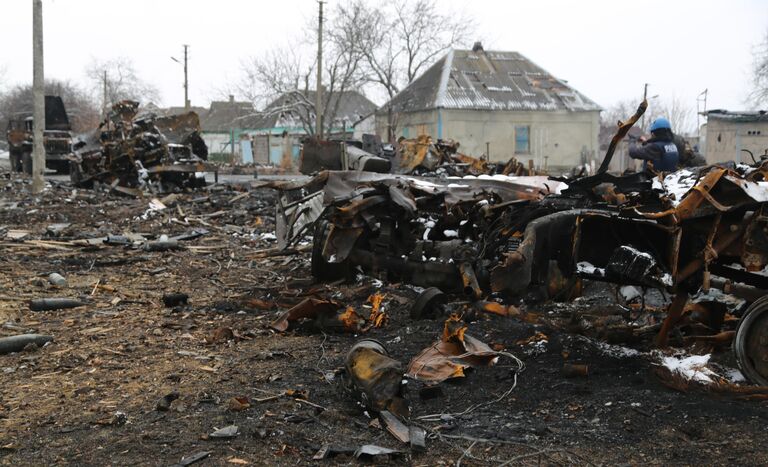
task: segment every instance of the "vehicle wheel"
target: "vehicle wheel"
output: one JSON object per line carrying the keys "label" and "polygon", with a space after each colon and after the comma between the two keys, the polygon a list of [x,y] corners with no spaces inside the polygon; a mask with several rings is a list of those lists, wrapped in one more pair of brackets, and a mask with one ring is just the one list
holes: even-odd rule
{"label": "vehicle wheel", "polygon": [[32,175],[33,171],[32,153],[23,153],[21,157],[22,159],[22,172],[28,175]]}
{"label": "vehicle wheel", "polygon": [[340,263],[330,263],[323,257],[322,252],[331,227],[327,220],[319,219],[316,223],[313,238],[313,244],[311,260],[311,272],[314,277],[320,281],[332,281],[344,278],[348,275],[349,265],[347,260]]}
{"label": "vehicle wheel", "polygon": [[768,385],[768,294],[753,302],[747,309],[739,323],[733,345],[735,354],[741,371],[746,378],[753,383],[765,386]]}
{"label": "vehicle wheel", "polygon": [[49,163],[51,165],[51,169],[55,170],[57,175],[65,175],[70,173],[69,168],[69,161],[65,160],[60,161],[53,161]]}
{"label": "vehicle wheel", "polygon": [[73,186],[77,186],[81,182],[82,178],[82,174],[80,166],[77,162],[71,161],[69,163],[69,170],[70,180]]}
{"label": "vehicle wheel", "polygon": [[22,169],[21,164],[21,159],[19,154],[15,153],[12,152],[9,156],[9,160],[12,172],[21,172]]}

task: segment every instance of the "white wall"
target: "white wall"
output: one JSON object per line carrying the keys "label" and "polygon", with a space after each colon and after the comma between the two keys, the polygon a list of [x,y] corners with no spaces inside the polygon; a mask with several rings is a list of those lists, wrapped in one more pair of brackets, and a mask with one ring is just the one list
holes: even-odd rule
{"label": "white wall", "polygon": [[741,149],[749,149],[754,155],[755,159],[759,160],[759,155],[763,155],[768,146],[768,122],[735,122],[713,118],[709,118],[706,127],[706,139],[705,156],[708,164],[733,160],[737,162],[753,163],[748,153],[741,151]]}
{"label": "white wall", "polygon": [[[489,142],[490,160],[505,163],[511,156],[523,161],[532,159],[537,167],[543,168],[545,163],[550,170],[568,169],[581,163],[582,148],[586,148],[587,159],[594,159],[599,163],[602,157],[598,150],[599,112],[539,111],[494,111],[450,110],[440,109],[442,123],[442,138],[460,141],[460,152],[478,157],[486,153],[486,142]],[[436,139],[439,137],[438,110],[398,115],[397,134],[412,138],[425,133]],[[529,126],[529,153],[515,154],[515,126]],[[386,115],[379,115],[377,119],[377,130],[383,138],[386,134]]]}

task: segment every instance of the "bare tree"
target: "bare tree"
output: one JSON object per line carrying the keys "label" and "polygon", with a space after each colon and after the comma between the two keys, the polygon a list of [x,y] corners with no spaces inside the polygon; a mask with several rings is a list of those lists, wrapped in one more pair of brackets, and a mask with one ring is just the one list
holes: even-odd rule
{"label": "bare tree", "polygon": [[[310,42],[292,44],[283,48],[274,49],[258,57],[252,57],[241,64],[242,76],[235,89],[238,94],[253,102],[257,108],[263,108],[262,116],[278,116],[284,120],[290,121],[303,128],[306,133],[314,135],[316,113],[314,91],[314,78],[317,63],[312,54],[312,47]],[[360,72],[360,67],[363,57],[354,45],[358,39],[357,32],[339,27],[338,18],[333,18],[328,34],[324,39],[323,102],[323,116],[324,128],[329,132],[340,124],[337,117],[344,93],[351,90],[358,90],[366,80]]]}
{"label": "bare tree", "polygon": [[378,6],[371,6],[363,0],[351,0],[336,7],[336,16],[340,19],[339,26],[352,32],[358,39],[354,44],[364,58],[364,69],[368,81],[383,88],[390,99],[418,76],[442,54],[449,49],[467,41],[475,31],[475,22],[465,15],[454,16],[444,13],[435,0],[398,0]]}
{"label": "bare tree", "polygon": [[[656,118],[663,117],[668,119],[675,133],[684,134],[695,130],[695,111],[692,105],[688,105],[676,95],[672,95],[669,99],[657,98],[649,100],[649,105],[642,123],[638,122],[637,127],[644,133],[648,132],[651,124]],[[636,111],[640,98],[619,101],[602,112],[601,117],[602,125],[608,127],[615,128],[619,120],[625,120]]]}
{"label": "bare tree", "polygon": [[753,84],[753,88],[750,94],[750,99],[753,107],[757,107],[761,105],[768,105],[768,31],[766,31],[763,41],[757,46],[753,52],[753,74],[752,78]]}
{"label": "bare tree", "polygon": [[[91,85],[91,92],[95,99],[101,102],[104,108],[108,108],[111,104],[121,100],[128,99],[134,100],[144,103],[153,102],[157,103],[160,99],[160,93],[158,88],[140,78],[136,72],[132,60],[126,57],[119,57],[105,60],[92,59],[85,71]],[[106,79],[106,102],[104,98],[104,93],[105,77]]]}
{"label": "bare tree", "polygon": [[2,94],[5,90],[6,83],[7,67],[6,65],[0,65],[0,94]]}
{"label": "bare tree", "polygon": [[[73,132],[83,132],[97,127],[99,122],[99,109],[90,96],[77,86],[67,81],[47,80],[45,84],[45,95],[55,95],[61,97],[67,111]],[[14,87],[0,97],[0,128],[6,128],[9,120],[30,116],[33,108],[33,99],[32,86],[28,84]]]}

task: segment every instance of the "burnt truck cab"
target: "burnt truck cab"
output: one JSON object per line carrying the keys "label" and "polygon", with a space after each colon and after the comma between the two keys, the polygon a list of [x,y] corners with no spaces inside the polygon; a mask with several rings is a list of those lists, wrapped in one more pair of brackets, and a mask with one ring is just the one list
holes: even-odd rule
{"label": "burnt truck cab", "polygon": [[[61,96],[45,96],[45,128],[43,132],[43,143],[45,151],[46,167],[59,173],[67,173],[69,166],[69,160],[72,149],[72,137],[70,123]],[[32,173],[33,130],[34,126],[31,112],[25,112],[10,120],[6,132],[10,155],[11,171]]]}

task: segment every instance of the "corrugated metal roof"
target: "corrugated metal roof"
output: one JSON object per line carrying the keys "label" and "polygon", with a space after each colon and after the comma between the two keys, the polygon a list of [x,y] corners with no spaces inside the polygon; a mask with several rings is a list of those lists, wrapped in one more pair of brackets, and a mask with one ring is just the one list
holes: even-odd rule
{"label": "corrugated metal roof", "polygon": [[601,108],[591,100],[517,52],[486,51],[476,50],[451,50],[383,107],[392,106],[393,110],[400,112],[411,112],[436,108],[490,110],[540,110],[597,111]]}
{"label": "corrugated metal roof", "polygon": [[730,111],[719,109],[715,110],[711,110],[707,112],[707,118],[740,122],[763,122],[768,121],[768,112],[764,110],[754,111]]}

